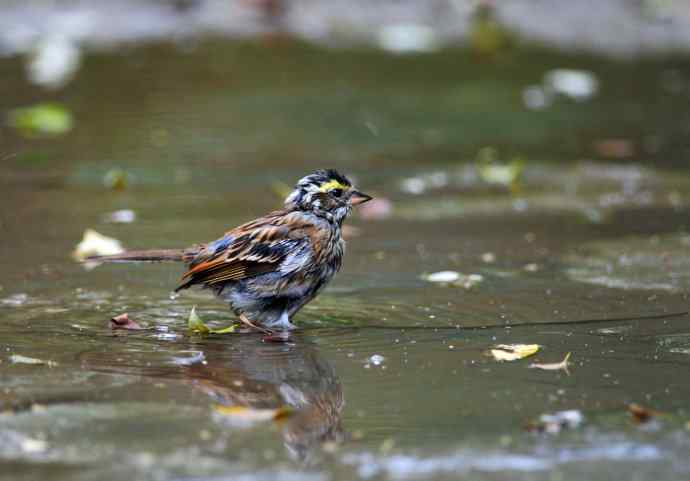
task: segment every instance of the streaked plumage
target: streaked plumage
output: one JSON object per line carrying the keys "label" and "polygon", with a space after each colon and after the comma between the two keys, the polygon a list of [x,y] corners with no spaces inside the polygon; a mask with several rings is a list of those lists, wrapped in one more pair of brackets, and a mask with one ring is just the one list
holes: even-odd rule
{"label": "streaked plumage", "polygon": [[285,201],[284,208],[237,227],[215,241],[180,250],[133,251],[114,256],[98,257],[98,261],[183,261],[189,267],[176,291],[196,285],[212,289],[245,323],[258,325],[270,329],[289,329],[294,327],[290,320],[297,311],[316,296],[340,268],[345,248],[341,233],[342,223],[353,206],[368,201],[371,197],[356,191],[346,177],[333,169],[318,171],[301,179]]}

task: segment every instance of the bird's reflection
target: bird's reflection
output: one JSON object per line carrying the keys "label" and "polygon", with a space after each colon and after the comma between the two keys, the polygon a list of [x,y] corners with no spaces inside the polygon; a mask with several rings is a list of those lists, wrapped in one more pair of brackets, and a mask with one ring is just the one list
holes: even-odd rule
{"label": "bird's reflection", "polygon": [[305,460],[313,448],[331,441],[340,442],[344,436],[341,419],[344,402],[341,384],[332,366],[319,352],[314,345],[299,338],[288,344],[262,343],[254,336],[237,336],[230,345],[217,343],[204,347],[205,363],[196,363],[183,369],[184,375],[195,389],[201,390],[220,404],[228,406],[242,406],[257,409],[274,409],[288,406],[294,409],[294,414],[288,417],[282,425],[282,431],[286,448],[296,459]]}
{"label": "bird's reflection", "polygon": [[284,443],[291,457],[304,462],[309,462],[314,449],[328,442],[341,442],[345,437],[341,422],[344,400],[341,384],[332,365],[325,359],[316,346],[300,335],[293,336],[290,343],[265,343],[257,335],[240,335],[221,339],[211,338],[198,342],[185,342],[184,349],[176,351],[186,353],[188,357],[179,357],[166,354],[165,359],[157,362],[144,350],[137,355],[124,358],[122,353],[100,354],[91,353],[82,358],[82,365],[92,370],[140,375],[155,380],[180,381],[192,388],[194,392],[202,392],[219,405],[245,407],[253,409],[275,409],[290,407],[292,414],[280,423]]}

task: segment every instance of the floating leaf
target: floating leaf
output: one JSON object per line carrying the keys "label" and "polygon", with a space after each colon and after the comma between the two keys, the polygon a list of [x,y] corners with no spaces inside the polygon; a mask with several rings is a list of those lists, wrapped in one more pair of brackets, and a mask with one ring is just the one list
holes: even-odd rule
{"label": "floating leaf", "polygon": [[110,328],[114,330],[118,329],[131,330],[140,330],[144,329],[140,324],[133,320],[128,317],[128,313],[124,313],[120,315],[110,319]]}
{"label": "floating leaf", "polygon": [[42,365],[46,365],[49,367],[53,367],[57,365],[57,363],[53,361],[47,361],[40,359],[16,354],[12,354],[9,359],[11,363],[18,364]]}
{"label": "floating leaf", "polygon": [[202,334],[225,334],[232,333],[236,330],[236,325],[234,324],[225,328],[216,329],[212,328],[205,324],[196,312],[196,306],[193,306],[188,319],[188,327],[190,331]]}
{"label": "floating leaf", "polygon": [[120,168],[115,168],[108,171],[105,175],[103,179],[103,183],[105,187],[114,190],[122,190],[126,188],[129,181],[129,177],[126,171]]}
{"label": "floating leaf", "polygon": [[23,135],[29,137],[39,135],[46,135],[53,136],[62,135],[70,131],[73,125],[73,121],[71,113],[62,105],[55,103],[41,103],[33,106],[14,109],[10,111],[8,122],[10,126],[16,129]]}
{"label": "floating leaf", "polygon": [[535,344],[500,344],[490,350],[490,354],[498,361],[512,361],[522,359],[533,355],[539,351],[541,345]]}
{"label": "floating leaf", "polygon": [[636,423],[640,424],[648,422],[661,413],[658,412],[643,406],[635,403],[632,403],[627,406],[628,411],[631,415],[633,419]]}
{"label": "floating leaf", "polygon": [[533,368],[545,370],[554,370],[552,371],[562,370],[569,374],[568,365],[569,367],[569,360],[572,353],[568,352],[562,361],[557,363],[533,363],[528,366],[529,368]]}
{"label": "floating leaf", "polygon": [[121,254],[125,250],[119,240],[105,236],[91,229],[86,229],[82,241],[76,247],[72,254],[73,258],[78,261],[82,261],[91,256],[108,255]]}
{"label": "floating leaf", "polygon": [[482,180],[490,184],[496,184],[505,186],[510,188],[514,193],[519,191],[519,182],[525,167],[525,163],[523,159],[519,158],[515,158],[506,163],[501,163],[496,160],[497,155],[496,150],[492,147],[483,147],[477,155],[477,172]]}
{"label": "floating leaf", "polygon": [[259,409],[243,406],[232,406],[216,405],[214,408],[215,412],[221,415],[225,418],[243,425],[247,425],[257,423],[271,421],[279,421],[285,419],[293,413],[293,408],[286,406],[274,409]]}
{"label": "floating leaf", "polygon": [[210,329],[208,327],[201,319],[196,312],[196,306],[193,306],[190,312],[188,320],[188,326],[189,330],[197,333],[206,334],[210,333]]}

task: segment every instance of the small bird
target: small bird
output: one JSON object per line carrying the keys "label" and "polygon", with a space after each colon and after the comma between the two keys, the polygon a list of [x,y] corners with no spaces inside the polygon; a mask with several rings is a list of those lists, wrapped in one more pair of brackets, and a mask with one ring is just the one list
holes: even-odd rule
{"label": "small bird", "polygon": [[346,176],[333,169],[323,169],[303,177],[285,200],[283,209],[274,211],[231,230],[217,240],[183,249],[130,251],[114,255],[89,257],[87,261],[108,262],[157,261],[182,261],[188,266],[176,291],[196,285],[213,290],[217,296],[225,301],[245,325],[264,331],[293,329],[292,317],[319,293],[340,269],[345,248],[341,232],[343,222],[354,206],[370,201],[372,197],[356,190]]}

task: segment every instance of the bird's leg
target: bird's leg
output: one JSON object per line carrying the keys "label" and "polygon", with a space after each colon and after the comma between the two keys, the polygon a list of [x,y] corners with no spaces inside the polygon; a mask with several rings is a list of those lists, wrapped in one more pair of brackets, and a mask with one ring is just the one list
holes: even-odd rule
{"label": "bird's leg", "polygon": [[249,327],[260,331],[266,334],[272,334],[272,331],[256,325],[251,321],[242,313],[239,316],[240,321],[244,324]]}

